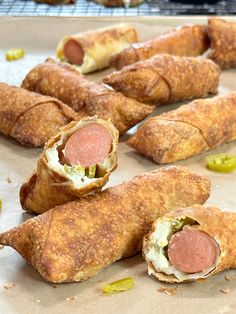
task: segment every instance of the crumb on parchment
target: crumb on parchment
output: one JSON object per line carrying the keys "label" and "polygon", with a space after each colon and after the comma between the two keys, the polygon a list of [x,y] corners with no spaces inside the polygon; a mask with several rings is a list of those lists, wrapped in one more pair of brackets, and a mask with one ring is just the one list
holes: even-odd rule
{"label": "crumb on parchment", "polygon": [[9,184],[12,182],[12,179],[9,177],[8,176],[7,181]]}
{"label": "crumb on parchment", "polygon": [[177,291],[177,287],[173,288],[168,288],[162,287],[156,290],[158,290],[158,291],[167,295],[173,296],[176,295]]}
{"label": "crumb on parchment", "polygon": [[0,250],[4,248],[4,245],[0,244]]}
{"label": "crumb on parchment", "polygon": [[225,294],[229,294],[230,293],[230,289],[228,288],[224,289],[222,289],[219,291]]}
{"label": "crumb on parchment", "polygon": [[10,289],[14,287],[15,287],[16,284],[12,282],[8,282],[10,283],[6,283],[4,286],[5,289]]}
{"label": "crumb on parchment", "polygon": [[66,301],[72,301],[77,299],[77,296],[70,296],[72,297],[68,297],[67,296]]}
{"label": "crumb on parchment", "polygon": [[202,283],[206,281],[206,279],[204,278],[200,278],[195,280],[197,281],[195,282]]}
{"label": "crumb on parchment", "polygon": [[232,276],[228,275],[224,275],[226,276],[224,277],[226,281],[228,281],[232,280]]}

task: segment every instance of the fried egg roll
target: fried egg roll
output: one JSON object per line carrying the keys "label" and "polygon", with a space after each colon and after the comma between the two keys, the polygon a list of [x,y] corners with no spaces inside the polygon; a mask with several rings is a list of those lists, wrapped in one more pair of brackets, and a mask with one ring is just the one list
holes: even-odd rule
{"label": "fried egg roll", "polygon": [[73,35],[66,36],[59,42],[56,53],[59,60],[75,65],[77,70],[83,73],[87,73],[103,69],[109,66],[109,61],[111,56],[121,51],[130,46],[130,44],[138,41],[138,36],[136,30],[131,25],[125,24],[119,24]]}
{"label": "fried egg roll", "polygon": [[132,256],[141,250],[143,236],[148,233],[154,220],[168,211],[178,207],[190,206],[196,203],[204,203],[210,194],[210,183],[208,179],[185,167],[175,166],[166,167],[135,177],[130,181],[107,189],[102,192],[59,206],[37,217],[28,220],[17,227],[0,235],[0,243],[12,247],[17,251],[48,281],[57,283],[79,281],[85,280],[93,276],[110,264],[122,258]]}
{"label": "fried egg roll", "polygon": [[113,73],[104,78],[103,82],[111,86],[116,90],[121,92],[127,96],[142,102],[149,102],[159,104],[181,101],[193,98],[198,98],[206,96],[210,93],[213,94],[217,93],[217,89],[219,84],[220,68],[213,62],[206,58],[181,57],[164,54],[160,54],[150,59],[138,62],[132,65],[125,67],[121,70]]}
{"label": "fried egg roll", "polygon": [[208,99],[201,99],[195,100],[189,104],[181,106],[177,109],[152,118],[148,120],[141,126],[136,134],[128,139],[127,144],[132,147],[140,153],[160,164],[169,163],[174,162],[178,160],[185,159],[216,147],[224,143],[232,141],[236,139],[236,93],[231,93],[224,96],[220,96]]}
{"label": "fried egg roll", "polygon": [[226,269],[236,268],[236,250],[233,239],[236,234],[236,213],[224,212],[214,206],[206,207],[199,205],[195,205],[190,207],[175,210],[168,213],[162,217],[157,219],[153,224],[152,229],[148,235],[144,237],[143,246],[143,255],[147,262],[149,275],[153,275],[159,280],[171,283],[177,283],[207,278]]}
{"label": "fried egg roll", "polygon": [[110,173],[116,168],[117,162],[117,157],[116,153],[119,135],[118,132],[111,122],[92,117],[83,119],[78,122],[74,121],[62,128],[59,133],[52,138],[46,143],[43,153],[41,154],[37,163],[37,169],[29,179],[22,186],[20,190],[20,201],[23,208],[28,211],[40,214],[54,207],[79,198],[79,197],[100,189],[105,185],[109,178]]}
{"label": "fried egg roll", "polygon": [[135,43],[121,52],[111,57],[110,61],[110,65],[116,68],[116,69],[120,69],[126,66],[142,60],[148,59],[152,57],[157,54],[164,53],[180,56],[197,56],[203,54],[209,47],[209,41],[207,31],[207,26],[203,25],[184,25],[159,36],[142,43]]}
{"label": "fried egg roll", "polygon": [[222,68],[230,68],[236,66],[236,23],[229,22],[219,18],[214,17],[208,20],[208,30],[209,36],[211,43],[210,50],[208,56],[210,58],[218,64]]}
{"label": "fried egg roll", "polygon": [[22,83],[22,87],[28,90],[37,92],[46,95],[52,96],[59,99],[68,105],[78,113],[80,117],[97,115],[100,118],[105,120],[110,119],[119,131],[121,135],[145,118],[154,110],[154,106],[146,105],[126,97],[122,94],[114,91],[105,86],[100,83],[96,83],[86,79],[81,75],[70,65],[60,63],[50,59],[48,59],[31,70]]}
{"label": "fried egg roll", "polygon": [[69,123],[70,121],[79,119],[79,115],[75,112],[72,109],[55,98],[43,96],[32,92],[27,91],[24,89],[11,86],[4,83],[0,83],[0,132],[5,135],[13,138],[23,145],[36,147],[43,146],[48,139],[61,127]]}

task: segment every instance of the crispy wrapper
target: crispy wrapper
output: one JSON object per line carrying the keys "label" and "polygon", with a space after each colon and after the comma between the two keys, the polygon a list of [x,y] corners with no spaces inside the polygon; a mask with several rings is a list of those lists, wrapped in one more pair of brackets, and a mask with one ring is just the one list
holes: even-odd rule
{"label": "crispy wrapper", "polygon": [[126,66],[142,60],[148,59],[152,57],[157,54],[164,53],[180,56],[197,56],[202,54],[208,49],[209,45],[209,41],[207,33],[207,26],[203,25],[184,25],[162,35],[148,41],[141,43],[137,43],[133,44],[128,48],[121,52],[111,57],[110,61],[110,65],[116,68],[116,69],[120,69]]}
{"label": "crispy wrapper", "polygon": [[151,273],[160,280],[171,283],[176,283],[196,280],[202,278],[207,278],[226,269],[236,268],[236,248],[233,240],[236,235],[236,213],[224,212],[214,206],[206,207],[199,205],[195,205],[191,207],[179,209],[170,212],[159,218],[155,221],[149,234],[144,237],[143,246],[144,252],[147,251],[150,244],[149,241],[150,236],[155,229],[158,222],[171,221],[178,219],[190,218],[197,222],[195,225],[187,225],[183,227],[187,229],[203,231],[215,239],[220,249],[220,255],[215,264],[209,272],[204,274],[202,273],[198,273],[198,277],[192,278],[193,274],[188,274],[188,279],[179,280],[174,274],[168,275],[155,269],[152,263],[147,259],[148,266]]}
{"label": "crispy wrapper", "polygon": [[142,0],[94,0],[94,1],[107,7],[119,7],[123,6],[128,7],[133,7],[138,5],[142,3],[144,1]]}
{"label": "crispy wrapper", "polygon": [[75,40],[79,44],[82,49],[84,54],[83,63],[80,65],[76,65],[76,68],[82,73],[87,73],[103,69],[109,66],[109,61],[111,56],[122,51],[130,46],[130,44],[138,41],[138,36],[136,31],[133,26],[126,24],[121,23],[107,27],[78,34],[66,36],[59,42],[57,49],[57,57],[61,60],[67,62],[63,53],[64,45],[70,40]]}
{"label": "crispy wrapper", "polygon": [[[85,118],[77,122],[74,121],[62,128],[59,133],[49,140],[45,145],[43,153],[41,154],[37,163],[37,171],[21,186],[20,193],[20,201],[23,208],[27,211],[40,214],[54,207],[76,199],[94,191],[100,190],[105,185],[109,179],[110,173],[117,167],[117,156],[116,154],[119,136],[118,132],[111,122],[98,119],[95,116],[90,118]],[[82,182],[79,186],[74,182],[72,177],[68,176],[67,173],[58,168],[48,159],[53,157],[48,155],[48,151],[54,148],[58,151],[61,144],[56,147],[55,144],[61,140],[63,144],[63,138],[67,138],[80,128],[95,123],[104,126],[109,132],[112,138],[112,147],[107,159],[109,159],[109,164],[105,169],[103,164],[97,166],[97,171],[99,174],[99,168],[101,174],[96,176],[90,180],[86,178],[86,181]]]}
{"label": "crispy wrapper", "polygon": [[105,86],[100,83],[96,83],[88,80],[82,76],[70,65],[60,63],[50,59],[49,59],[31,70],[22,83],[22,87],[28,90],[37,92],[46,95],[52,96],[59,99],[68,105],[77,112],[80,117],[97,115],[100,118],[105,120],[110,119],[119,131],[121,135],[145,118],[154,110],[154,106],[143,104],[132,99],[127,98],[123,94],[114,91]]}
{"label": "crispy wrapper", "polygon": [[13,229],[0,235],[0,243],[14,247],[47,281],[56,282],[68,282],[85,280],[95,275],[105,267],[119,259],[136,254],[141,248],[143,236],[149,231],[152,223],[159,216],[177,207],[190,206],[195,203],[204,203],[210,194],[210,183],[208,179],[199,175],[187,168],[178,166],[165,167],[136,177],[130,181],[79,200],[59,206],[37,217],[30,219]]}
{"label": "crispy wrapper", "polygon": [[113,73],[104,78],[103,82],[111,86],[116,90],[121,92],[127,96],[142,102],[150,102],[160,104],[180,101],[188,99],[204,97],[210,93],[216,94],[219,82],[220,69],[215,63],[205,58],[181,57],[164,54],[160,54],[150,59],[138,62],[132,65],[125,67],[121,70]]}
{"label": "crispy wrapper", "polygon": [[136,149],[137,151],[158,163],[170,163],[178,160],[185,159],[211,149],[224,143],[232,141],[236,139],[236,93],[231,93],[227,95],[215,97],[210,99],[202,99],[196,100],[187,105],[182,105],[177,109],[154,117],[148,120],[141,126],[136,134],[128,139],[127,144]]}
{"label": "crispy wrapper", "polygon": [[24,89],[11,86],[4,83],[0,83],[0,132],[5,135],[13,138],[25,146],[35,146],[33,147],[43,146],[48,139],[61,127],[69,123],[70,121],[79,119],[79,115],[66,105],[54,98],[44,96],[27,91]]}
{"label": "crispy wrapper", "polygon": [[236,23],[229,22],[219,18],[214,17],[208,20],[208,32],[211,43],[210,50],[207,56],[214,61],[222,68],[230,68],[236,66]]}

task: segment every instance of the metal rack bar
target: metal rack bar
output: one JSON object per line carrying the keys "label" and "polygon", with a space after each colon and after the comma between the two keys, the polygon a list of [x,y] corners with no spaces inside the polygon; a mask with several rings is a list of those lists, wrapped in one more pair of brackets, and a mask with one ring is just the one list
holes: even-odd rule
{"label": "metal rack bar", "polygon": [[134,16],[157,15],[167,15],[190,14],[236,14],[236,0],[219,0],[219,3],[215,5],[205,4],[199,4],[194,6],[188,3],[183,4],[180,0],[180,3],[172,2],[169,0],[146,0],[144,3],[137,7],[127,8],[106,8],[90,0],[77,0],[76,4],[68,5],[56,5],[50,6],[46,4],[37,4],[33,1],[29,0],[0,0],[0,15],[9,15],[13,16],[20,15],[26,15],[33,16],[37,15],[58,16]]}

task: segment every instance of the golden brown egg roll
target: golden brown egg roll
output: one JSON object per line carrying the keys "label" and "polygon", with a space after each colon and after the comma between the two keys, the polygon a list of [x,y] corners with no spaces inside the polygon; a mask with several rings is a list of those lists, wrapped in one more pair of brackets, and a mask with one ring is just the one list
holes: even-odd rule
{"label": "golden brown egg roll", "polygon": [[218,64],[222,68],[230,68],[236,66],[236,23],[226,21],[222,19],[214,17],[208,20],[208,32],[211,44],[210,49],[208,56],[210,58]]}
{"label": "golden brown egg roll", "polygon": [[121,92],[127,96],[142,102],[148,102],[160,104],[181,101],[193,98],[198,98],[206,96],[210,93],[215,94],[219,84],[220,68],[213,62],[206,58],[198,57],[181,57],[164,54],[159,54],[150,59],[138,62],[132,65],[125,67],[121,70],[113,73],[104,78],[103,82],[111,86],[116,90]]}
{"label": "golden brown egg roll", "polygon": [[59,206],[37,217],[28,220],[17,227],[0,235],[0,243],[11,246],[16,250],[48,281],[57,283],[79,281],[85,280],[95,275],[101,270],[110,264],[122,258],[132,256],[141,250],[143,236],[150,230],[152,222],[161,215],[174,208],[190,206],[196,203],[204,203],[210,194],[210,183],[208,179],[185,167],[174,166],[166,167],[138,176],[127,182],[79,200]]}
{"label": "golden brown egg roll", "polygon": [[190,281],[207,278],[226,269],[232,268],[236,268],[236,248],[233,240],[236,235],[236,213],[224,212],[213,206],[207,207],[200,205],[195,205],[190,207],[175,210],[170,212],[159,218],[154,222],[150,233],[144,237],[143,246],[143,255],[147,262],[149,274],[154,276],[159,280],[171,283]]}
{"label": "golden brown egg roll", "polygon": [[92,116],[96,115],[100,118],[105,120],[110,119],[119,131],[121,135],[145,118],[154,110],[154,106],[146,105],[126,97],[122,94],[114,91],[105,86],[100,83],[96,83],[86,79],[82,76],[70,65],[60,63],[50,59],[49,59],[31,70],[22,83],[22,87],[28,90],[37,92],[46,95],[52,96],[59,99],[68,105],[78,113],[80,117],[87,116]]}
{"label": "golden brown egg roll", "polygon": [[185,25],[169,31],[165,34],[159,36],[142,43],[137,43],[133,44],[128,48],[117,54],[111,57],[110,61],[110,65],[117,69],[121,69],[125,66],[132,64],[141,60],[149,59],[150,58],[157,54],[164,53],[180,56],[197,56],[203,54],[209,47],[209,41],[207,33],[207,26],[203,25]]}
{"label": "golden brown egg roll", "polygon": [[94,1],[107,7],[122,7],[120,6],[131,7],[136,6],[142,3],[144,1],[142,0],[94,0]]}
{"label": "golden brown egg roll", "polygon": [[33,147],[43,146],[48,139],[61,127],[69,123],[70,121],[79,119],[79,115],[75,112],[72,109],[55,98],[43,96],[32,92],[27,91],[24,89],[11,86],[4,83],[0,83],[0,132],[5,135],[13,138],[25,146],[35,146]]}
{"label": "golden brown egg roll", "polygon": [[130,25],[121,23],[103,28],[73,35],[66,36],[59,42],[56,53],[59,60],[65,62],[75,65],[76,69],[82,73],[87,73],[103,69],[109,66],[109,61],[111,56],[121,51],[130,46],[130,44],[138,41],[138,36],[134,27]]}
{"label": "golden brown egg roll", "polygon": [[140,153],[160,164],[174,162],[178,160],[185,159],[211,149],[224,143],[232,141],[236,139],[236,93],[231,93],[227,95],[215,97],[210,99],[202,99],[196,100],[187,105],[182,105],[177,109],[152,118],[148,120],[141,126],[136,134],[128,139],[127,144],[134,148]]}
{"label": "golden brown egg roll", "polygon": [[116,153],[119,135],[118,132],[111,122],[92,117],[83,119],[78,122],[74,121],[62,128],[58,134],[57,134],[46,143],[43,153],[41,154],[37,163],[37,169],[29,179],[22,186],[20,190],[20,199],[22,207],[27,211],[40,214],[54,207],[76,199],[87,194],[100,189],[104,186],[109,179],[110,173],[116,168],[117,162],[117,157]]}

